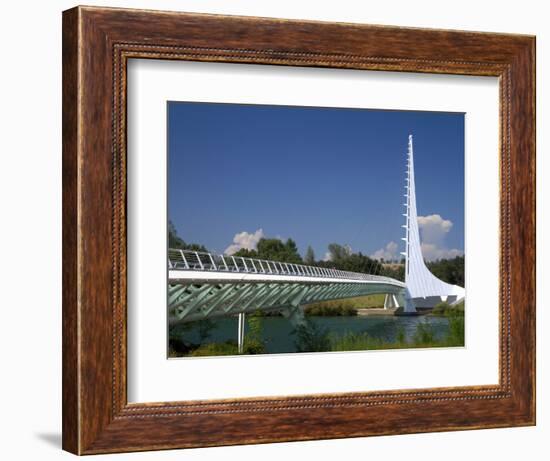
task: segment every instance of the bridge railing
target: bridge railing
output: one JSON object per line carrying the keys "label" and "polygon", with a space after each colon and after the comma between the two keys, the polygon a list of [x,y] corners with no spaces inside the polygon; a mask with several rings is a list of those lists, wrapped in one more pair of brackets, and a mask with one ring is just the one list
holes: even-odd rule
{"label": "bridge railing", "polygon": [[283,262],[236,256],[222,255],[211,253],[188,250],[174,249],[168,249],[168,261],[169,269],[201,271],[211,271],[241,273],[247,273],[317,277],[377,281],[396,281],[391,278],[382,276],[346,271],[330,268]]}

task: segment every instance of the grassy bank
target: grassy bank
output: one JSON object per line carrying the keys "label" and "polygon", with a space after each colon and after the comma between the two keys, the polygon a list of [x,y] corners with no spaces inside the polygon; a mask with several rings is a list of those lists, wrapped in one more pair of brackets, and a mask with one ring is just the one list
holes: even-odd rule
{"label": "grassy bank", "polygon": [[463,300],[462,302],[456,305],[457,306],[452,306],[446,302],[442,302],[436,305],[428,315],[437,316],[446,316],[446,317],[458,315],[460,316],[464,316],[465,304]]}
{"label": "grassy bank", "polygon": [[373,337],[365,333],[348,333],[340,337],[330,338],[330,351],[345,351],[378,350],[416,348],[447,347],[459,347],[464,346],[464,317],[449,319],[449,332],[444,338],[437,338],[431,325],[426,322],[420,323],[412,339],[407,341],[404,332],[398,334],[396,340],[391,342],[383,340],[379,338]]}
{"label": "grassy bank", "polygon": [[416,330],[411,339],[407,340],[404,330],[399,331],[394,341],[389,341],[364,333],[347,333],[343,335],[335,335],[320,329],[312,323],[306,324],[296,330],[297,340],[296,344],[299,352],[359,351],[364,350],[374,350],[435,347],[459,347],[464,346],[464,310],[452,309],[443,314],[448,318],[449,326],[447,334],[443,337],[437,337],[433,326],[427,319],[417,325]]}
{"label": "grassy bank", "polygon": [[357,315],[357,309],[382,308],[384,305],[385,294],[375,294],[377,295],[359,296],[361,297],[349,298],[340,300],[326,301],[311,304],[305,307],[304,311],[307,316],[352,316]]}

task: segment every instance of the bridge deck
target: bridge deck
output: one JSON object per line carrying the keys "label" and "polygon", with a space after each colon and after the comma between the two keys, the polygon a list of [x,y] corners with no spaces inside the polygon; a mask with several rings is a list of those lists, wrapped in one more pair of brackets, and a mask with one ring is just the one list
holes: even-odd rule
{"label": "bridge deck", "polygon": [[343,277],[296,275],[253,273],[241,273],[218,271],[208,271],[186,270],[173,269],[169,271],[169,283],[173,284],[210,282],[231,283],[264,282],[280,282],[311,283],[331,283],[370,284],[390,284],[404,288],[405,283],[386,277],[373,276],[367,279],[358,279]]}
{"label": "bridge deck", "polygon": [[219,255],[208,253],[176,249],[170,249],[168,261],[170,282],[183,283],[187,281],[210,280],[237,281],[264,281],[268,280],[291,281],[318,281],[322,279],[326,281],[335,281],[340,280],[348,282],[375,283],[385,282],[405,286],[403,283],[389,277],[340,270],[329,268],[242,257]]}
{"label": "bridge deck", "polygon": [[169,261],[168,304],[170,325],[213,317],[227,316],[259,310],[278,310],[298,322],[303,316],[301,306],[322,301],[348,298],[372,294],[384,293],[396,295],[402,293],[405,287],[404,283],[391,278],[317,267],[246,258],[231,257],[179,250],[170,250]]}

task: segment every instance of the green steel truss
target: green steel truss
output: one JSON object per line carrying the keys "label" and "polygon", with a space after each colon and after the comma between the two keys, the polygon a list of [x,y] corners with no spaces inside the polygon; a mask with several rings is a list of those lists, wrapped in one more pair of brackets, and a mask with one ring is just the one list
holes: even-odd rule
{"label": "green steel truss", "polygon": [[170,325],[209,318],[228,316],[243,313],[249,313],[257,310],[272,311],[280,311],[292,321],[297,324],[303,320],[303,311],[302,306],[321,301],[341,299],[373,294],[381,294],[400,295],[403,291],[402,287],[384,283],[361,283],[339,280],[332,281],[298,282],[294,281],[238,282],[227,280],[223,281],[206,281],[199,283],[168,284],[168,303],[169,321]]}

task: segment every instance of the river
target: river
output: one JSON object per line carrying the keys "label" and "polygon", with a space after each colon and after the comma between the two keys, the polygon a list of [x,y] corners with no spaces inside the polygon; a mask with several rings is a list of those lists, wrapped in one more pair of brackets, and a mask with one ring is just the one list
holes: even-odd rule
{"label": "river", "polygon": [[[391,342],[395,341],[399,332],[404,331],[406,341],[411,341],[419,322],[430,322],[437,339],[442,338],[448,333],[448,319],[444,317],[426,316],[397,316],[385,315],[381,316],[369,315],[366,316],[342,316],[326,317],[308,316],[308,320],[313,322],[319,327],[327,330],[333,335],[341,336],[349,332],[358,333],[366,332],[369,336]],[[284,317],[262,317],[262,338],[265,343],[266,353],[289,353],[296,352],[296,337],[293,333],[293,325]],[[213,319],[214,328],[209,332],[209,336],[205,342],[214,342],[237,341],[237,317]],[[200,343],[197,325],[193,325],[190,330],[184,332],[185,340],[195,343]]]}

